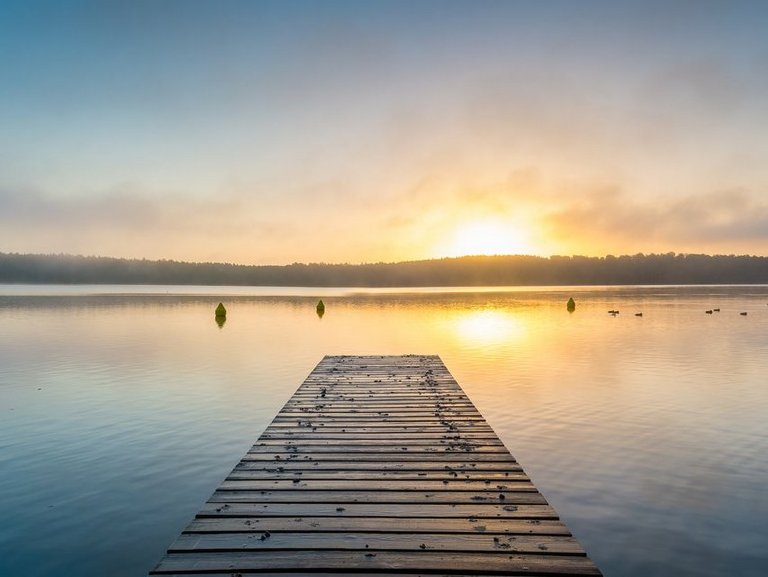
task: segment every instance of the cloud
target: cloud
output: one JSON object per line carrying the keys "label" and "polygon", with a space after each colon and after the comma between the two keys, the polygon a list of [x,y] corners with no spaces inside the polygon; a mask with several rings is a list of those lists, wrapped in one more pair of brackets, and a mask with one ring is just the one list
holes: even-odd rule
{"label": "cloud", "polygon": [[204,260],[215,254],[226,257],[226,248],[232,249],[245,239],[255,241],[273,236],[280,231],[291,233],[291,224],[272,221],[269,214],[261,217],[256,204],[243,197],[231,196],[198,199],[137,189],[129,184],[98,194],[64,197],[47,194],[41,191],[0,188],[0,250],[24,252],[66,252],[130,257],[177,258]]}
{"label": "cloud", "polygon": [[[768,240],[768,202],[759,200],[742,189],[722,190],[654,203],[640,202],[616,185],[584,191],[576,198],[569,201],[561,208],[547,214],[544,221],[551,235],[565,244],[577,245],[587,252],[596,253],[615,252],[682,251],[708,252],[733,251],[763,254]],[[594,247],[602,247],[596,252]]]}
{"label": "cloud", "polygon": [[47,194],[38,190],[18,190],[0,189],[0,222],[9,227],[18,226],[53,227],[76,230],[84,226],[118,231],[140,229],[147,231],[167,230],[177,232],[213,227],[217,218],[224,216],[233,221],[234,226],[242,226],[243,222],[238,217],[241,200],[233,198],[196,200],[192,198],[149,192],[127,184],[99,193],[74,196],[59,196]]}
{"label": "cloud", "polygon": [[212,198],[164,192],[126,184],[95,194],[65,197],[34,190],[0,188],[0,250],[6,252],[63,252],[114,256],[226,261],[247,263],[332,262],[362,262],[417,259],[440,256],[458,228],[490,218],[519,232],[537,254],[623,254],[641,252],[733,252],[759,254],[768,241],[768,203],[749,189],[736,187],[658,200],[637,193],[627,184],[562,178],[537,165],[528,166],[477,175],[450,167],[442,174],[414,171],[410,185],[397,186],[398,181],[373,182],[361,192],[358,182],[341,179],[301,179],[265,190],[242,182]]}

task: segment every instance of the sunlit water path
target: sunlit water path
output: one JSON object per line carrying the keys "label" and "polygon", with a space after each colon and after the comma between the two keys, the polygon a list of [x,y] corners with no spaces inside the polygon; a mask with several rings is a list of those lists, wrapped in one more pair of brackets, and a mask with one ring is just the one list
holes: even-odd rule
{"label": "sunlit water path", "polygon": [[[206,287],[0,287],[0,575],[134,576],[144,575],[324,354],[437,353],[606,575],[764,575],[768,562],[768,496],[768,287],[657,287],[460,290],[265,289]],[[220,299],[228,305],[228,320],[220,329],[212,311]],[[323,319],[314,314],[318,296],[327,304]],[[564,305],[572,295],[578,308],[570,315]]]}

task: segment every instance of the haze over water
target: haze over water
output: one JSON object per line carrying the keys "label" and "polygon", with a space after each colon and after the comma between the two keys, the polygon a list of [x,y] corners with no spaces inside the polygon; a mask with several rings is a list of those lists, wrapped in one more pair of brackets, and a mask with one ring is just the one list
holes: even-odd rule
{"label": "haze over water", "polygon": [[[150,568],[324,354],[437,353],[606,575],[763,575],[766,568],[768,448],[765,336],[768,323],[768,286],[749,287],[648,287],[467,291],[412,290],[399,293],[334,289],[254,289],[191,287],[0,287],[0,364],[0,490],[4,522],[0,527],[0,575],[140,576]],[[224,299],[230,313],[222,329],[214,322],[213,308]],[[327,304],[322,320],[314,312],[318,294]],[[577,300],[576,312],[569,314],[564,306],[569,295]]]}

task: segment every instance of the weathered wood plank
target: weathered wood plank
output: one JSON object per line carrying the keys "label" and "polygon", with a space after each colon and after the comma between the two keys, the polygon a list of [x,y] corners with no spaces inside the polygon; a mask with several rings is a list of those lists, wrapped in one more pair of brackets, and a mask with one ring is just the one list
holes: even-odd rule
{"label": "weathered wood plank", "polygon": [[169,552],[235,551],[294,550],[361,550],[366,549],[380,551],[419,551],[484,552],[492,554],[521,553],[568,555],[584,555],[584,550],[573,537],[538,535],[495,535],[479,533],[455,535],[440,533],[370,533],[294,532],[276,533],[265,529],[262,533],[240,532],[214,534],[196,533],[183,533],[169,548]]}
{"label": "weathered wood plank", "polygon": [[468,463],[461,461],[454,462],[436,461],[430,462],[408,461],[390,461],[386,462],[375,460],[370,462],[350,461],[273,461],[263,459],[251,461],[243,460],[237,465],[235,470],[259,470],[280,472],[297,470],[326,471],[330,470],[337,471],[415,471],[420,472],[437,471],[449,473],[478,472],[511,472],[521,469],[517,461]]}
{"label": "weathered wood plank", "polygon": [[[313,406],[317,404],[327,404],[332,403],[333,408],[361,408],[360,401],[366,400],[364,407],[392,406],[397,407],[403,406],[418,407],[423,403],[427,403],[453,407],[475,407],[463,394],[454,393],[436,394],[430,392],[415,390],[400,394],[394,391],[382,391],[378,393],[371,391],[363,394],[364,399],[344,399],[342,394],[336,391],[331,386],[322,388],[320,393],[297,393],[286,403],[285,407],[302,406]],[[325,394],[328,399],[323,398],[317,399],[318,394]],[[325,393],[321,393],[323,388],[325,389]]]}
{"label": "weathered wood plank", "polygon": [[399,407],[388,406],[380,408],[376,406],[368,407],[361,409],[343,409],[323,407],[295,406],[280,414],[280,417],[296,418],[315,417],[340,418],[344,417],[353,418],[359,418],[364,417],[371,418],[386,417],[390,418],[411,417],[424,417],[431,422],[435,416],[446,418],[450,417],[456,420],[464,420],[463,416],[473,417],[466,420],[483,421],[482,415],[478,411],[467,408],[446,408],[432,404],[426,403],[422,406],[417,408],[406,405]]}
{"label": "weathered wood plank", "polygon": [[514,458],[507,453],[477,453],[461,451],[446,452],[448,451],[436,452],[395,451],[388,453],[382,452],[375,454],[370,453],[353,454],[349,452],[314,452],[301,454],[286,451],[282,452],[247,453],[243,460],[248,461],[285,462],[304,461],[313,462],[332,461],[381,462],[392,461],[403,462],[407,461],[426,462],[461,463],[502,462],[516,462]]}
{"label": "weathered wood plank", "polygon": [[[338,410],[346,409],[359,410],[366,410],[379,409],[379,407],[406,408],[421,410],[428,406],[438,406],[445,409],[466,410],[471,410],[475,408],[473,404],[455,393],[413,390],[399,392],[395,391],[388,391],[377,394],[370,391],[357,391],[354,398],[344,399],[342,391],[336,389],[331,385],[321,388],[317,394],[308,395],[304,397],[292,397],[285,405],[285,409],[306,408],[313,408],[318,405]],[[361,400],[366,402],[361,405]]]}
{"label": "weathered wood plank", "polygon": [[316,468],[286,469],[279,471],[274,468],[258,468],[254,469],[238,467],[231,472],[226,480],[239,480],[286,481],[291,482],[295,480],[311,482],[320,481],[342,482],[350,481],[356,483],[363,481],[400,481],[409,482],[410,486],[414,486],[414,482],[426,481],[431,483],[444,481],[463,480],[477,484],[495,484],[509,482],[530,481],[520,467],[517,471],[448,471],[443,470],[431,471],[416,470],[412,471],[405,470],[320,470]]}
{"label": "weathered wood plank", "polygon": [[325,408],[319,409],[311,407],[292,408],[280,413],[281,418],[291,419],[318,418],[343,419],[378,419],[385,417],[391,420],[396,419],[413,420],[419,418],[430,421],[435,417],[458,419],[469,418],[476,421],[482,421],[483,417],[478,411],[470,409],[459,409],[431,407],[427,406],[416,409],[403,408],[399,409],[381,409],[374,407],[367,409],[348,409],[338,410]]}
{"label": "weathered wood plank", "polygon": [[421,550],[417,552],[359,551],[285,551],[205,553],[170,553],[163,559],[155,570],[156,575],[166,572],[187,571],[191,568],[199,572],[244,570],[249,571],[279,570],[346,571],[350,570],[367,571],[402,571],[411,572],[456,571],[479,575],[478,570],[499,574],[582,575],[600,575],[599,571],[589,559],[583,556],[568,556],[521,554],[454,553]]}
{"label": "weathered wood plank", "polygon": [[402,431],[425,432],[447,432],[464,434],[474,432],[493,432],[487,425],[479,422],[445,424],[438,422],[404,424],[379,422],[375,424],[367,423],[362,424],[354,422],[331,424],[322,423],[319,427],[309,419],[298,419],[294,421],[274,422],[269,425],[267,432],[278,432],[284,430],[302,430],[306,432],[318,431],[339,432],[377,432],[384,433],[388,431],[397,432]]}
{"label": "weathered wood plank", "polygon": [[549,505],[535,505],[489,504],[484,503],[472,504],[434,504],[430,503],[408,504],[392,504],[388,503],[376,504],[349,503],[345,504],[322,503],[215,503],[208,501],[197,515],[201,517],[257,517],[280,516],[334,516],[379,517],[452,518],[475,517],[475,518],[558,519],[557,514]]}
{"label": "weathered wood plank", "polygon": [[257,574],[261,577],[296,577],[310,573],[315,577],[360,577],[374,574],[379,577],[526,575],[600,575],[598,570],[439,359],[434,356],[327,356],[308,377],[174,543],[151,574],[182,577]]}
{"label": "weathered wood plank", "polygon": [[440,490],[432,491],[397,491],[393,490],[383,491],[350,491],[301,489],[291,490],[253,490],[235,489],[230,485],[226,490],[217,490],[209,500],[210,503],[302,503],[317,504],[330,503],[337,504],[354,503],[377,504],[402,504],[419,505],[435,503],[454,504],[500,503],[517,505],[522,504],[547,504],[542,495],[531,486],[508,491],[482,492]]}
{"label": "weathered wood plank", "polygon": [[425,388],[408,386],[395,389],[389,388],[377,390],[358,386],[345,386],[329,384],[318,385],[315,390],[305,392],[289,401],[295,403],[302,402],[323,403],[327,401],[336,401],[353,404],[364,400],[379,404],[390,404],[417,403],[424,400],[429,403],[454,404],[463,407],[470,406],[460,389],[446,387],[438,388]]}
{"label": "weathered wood plank", "polygon": [[463,438],[415,439],[400,439],[399,444],[397,438],[355,439],[350,436],[345,439],[323,439],[319,434],[317,439],[286,439],[280,440],[262,439],[252,446],[249,452],[261,452],[284,449],[289,451],[310,452],[345,452],[349,450],[363,450],[373,452],[381,452],[386,449],[397,452],[402,447],[408,447],[412,450],[439,451],[451,450],[503,452],[508,452],[500,441]]}
{"label": "weathered wood plank", "polygon": [[303,455],[322,456],[328,454],[340,453],[350,455],[361,453],[368,455],[391,454],[402,454],[402,452],[435,454],[448,453],[497,454],[509,455],[503,445],[480,445],[467,442],[453,442],[445,444],[436,443],[424,444],[399,443],[358,445],[341,442],[330,444],[283,443],[270,445],[266,444],[260,444],[252,446],[247,455],[274,454]]}
{"label": "weathered wood plank", "polygon": [[[293,413],[281,414],[275,418],[273,422],[289,422],[299,420],[309,420],[329,424],[343,422],[347,422],[363,424],[377,423],[428,424],[435,424],[436,415],[428,412],[422,415],[397,415],[387,416],[370,414],[366,415],[361,414],[345,413],[334,416],[323,414],[315,414]],[[445,421],[455,425],[462,424],[469,424],[470,422],[483,423],[484,419],[480,416],[464,415],[444,415],[436,423],[447,424],[440,421]]]}
{"label": "weathered wood plank", "polygon": [[268,432],[262,434],[257,444],[270,444],[271,440],[276,443],[281,441],[306,440],[314,443],[318,441],[329,441],[350,440],[357,444],[365,444],[362,442],[368,440],[380,442],[388,442],[404,440],[419,444],[423,441],[427,443],[446,440],[460,440],[464,439],[501,445],[501,441],[490,433],[469,433],[457,434],[441,432],[409,433],[405,432],[383,433],[370,432],[366,433],[349,431],[339,432],[330,432],[326,427],[321,431],[308,432],[304,429],[299,428],[294,431],[272,433]]}
{"label": "weathered wood plank", "polygon": [[291,490],[300,489],[334,491],[341,490],[372,491],[400,491],[404,490],[423,491],[447,490],[454,491],[491,491],[520,490],[531,485],[530,479],[522,471],[506,475],[479,474],[473,477],[461,475],[433,474],[413,472],[387,476],[379,472],[369,472],[365,474],[358,474],[358,478],[351,478],[349,473],[339,472],[335,479],[332,475],[308,471],[295,471],[282,478],[274,474],[261,471],[234,471],[219,485],[219,490]]}
{"label": "weathered wood plank", "polygon": [[[305,570],[297,571],[282,571],[278,573],[260,571],[251,574],[261,577],[309,577],[338,577],[342,575],[346,577],[388,577],[425,577],[426,573],[399,572],[395,573],[378,571],[374,573],[367,571],[363,573],[345,571],[341,574],[337,571],[330,573],[325,571],[321,572],[313,571],[309,573]],[[185,572],[157,573],[152,574],[161,574],[165,577],[198,577],[202,574],[206,577],[239,577],[247,577],[245,573],[228,571],[224,573],[215,571],[213,572],[207,571],[203,573],[196,572],[192,573]],[[489,575],[488,573],[481,573],[475,572],[471,574],[463,573],[452,573],[430,572],[428,577],[477,577],[484,574]],[[502,575],[526,575],[530,577],[546,577],[551,574],[527,571],[520,573],[512,573],[506,572]]]}
{"label": "weathered wood plank", "polygon": [[404,490],[417,491],[435,491],[439,490],[485,492],[514,491],[534,489],[530,481],[524,474],[520,473],[516,478],[501,478],[494,482],[489,479],[483,480],[471,480],[445,477],[441,480],[422,479],[414,475],[404,479],[387,479],[378,474],[367,479],[350,479],[348,475],[335,479],[315,480],[303,475],[299,478],[262,480],[252,476],[248,478],[233,478],[231,474],[220,486],[218,490],[249,490],[253,491],[270,490],[294,490],[299,489],[331,491],[400,491]]}
{"label": "weathered wood plank", "polygon": [[451,534],[536,534],[570,536],[570,531],[561,521],[555,520],[525,519],[480,519],[472,517],[452,518],[409,518],[321,517],[294,517],[241,518],[235,517],[195,518],[184,531],[192,533],[262,532],[266,530],[273,532],[325,532],[364,533],[375,532]]}

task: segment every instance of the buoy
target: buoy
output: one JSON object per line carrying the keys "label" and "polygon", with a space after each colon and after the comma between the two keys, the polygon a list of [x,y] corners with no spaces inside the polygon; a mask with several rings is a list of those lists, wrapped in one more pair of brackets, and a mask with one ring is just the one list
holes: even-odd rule
{"label": "buoy", "polygon": [[324,314],[325,310],[325,306],[322,300],[323,299],[320,299],[317,304],[316,309],[317,315],[322,318]]}
{"label": "buoy", "polygon": [[226,309],[223,304],[223,303],[220,302],[216,308],[215,311],[215,317],[218,318],[226,318],[227,313]]}
{"label": "buoy", "polygon": [[575,310],[576,306],[575,302],[573,298],[569,298],[568,302],[567,303],[567,309],[569,312],[573,312]]}

